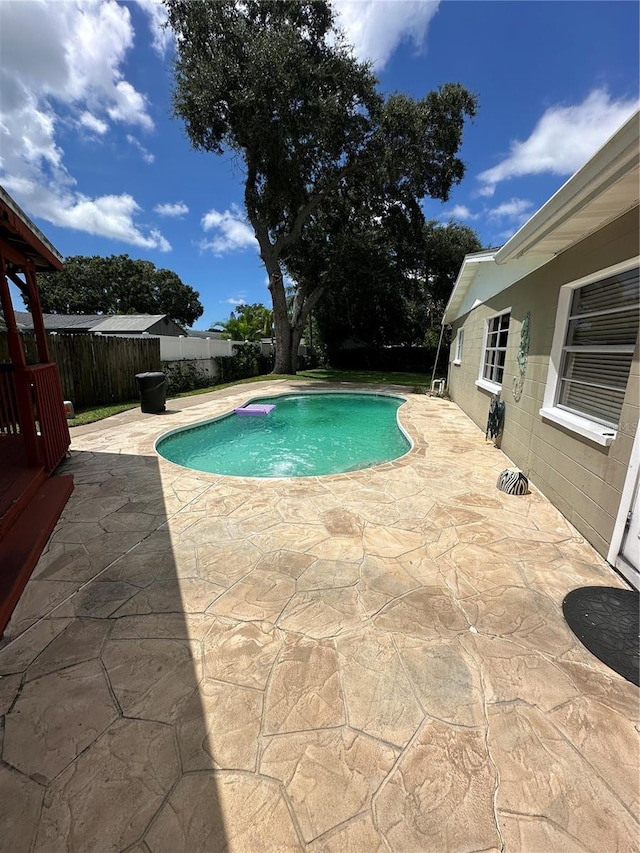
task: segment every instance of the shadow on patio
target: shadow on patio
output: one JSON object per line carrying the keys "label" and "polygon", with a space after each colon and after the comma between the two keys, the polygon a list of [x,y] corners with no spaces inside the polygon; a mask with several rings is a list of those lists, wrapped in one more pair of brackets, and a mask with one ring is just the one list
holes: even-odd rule
{"label": "shadow on patio", "polygon": [[[118,454],[75,452],[59,471],[75,475],[76,489],[10,622],[0,650],[0,714],[5,714],[0,772],[0,850],[12,853],[28,852],[132,850],[144,837],[149,850],[182,850],[181,837],[189,838],[190,822],[206,831],[207,851],[225,850],[227,842],[206,719],[213,692],[197,690],[203,676],[202,643],[212,623],[202,612],[220,592],[220,587],[196,575],[195,546],[173,549],[171,517],[188,494],[164,496],[156,459]],[[227,703],[229,731],[235,728],[233,704],[239,690],[229,685],[216,698]],[[241,777],[233,777],[230,797],[250,796]],[[224,757],[234,766],[250,764],[251,756],[236,759],[228,745]]]}

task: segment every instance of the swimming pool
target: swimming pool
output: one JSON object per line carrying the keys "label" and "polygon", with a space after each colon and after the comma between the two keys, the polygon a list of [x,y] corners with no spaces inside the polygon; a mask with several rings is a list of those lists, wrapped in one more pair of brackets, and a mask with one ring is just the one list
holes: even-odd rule
{"label": "swimming pool", "polygon": [[255,398],[250,403],[276,406],[269,414],[258,416],[240,416],[233,413],[189,427],[180,428],[162,436],[156,441],[156,450],[161,456],[177,464],[200,471],[236,476],[268,478],[314,476],[339,473],[371,467],[405,455],[412,445],[399,423],[396,412],[405,400],[397,396],[366,393],[318,392]]}

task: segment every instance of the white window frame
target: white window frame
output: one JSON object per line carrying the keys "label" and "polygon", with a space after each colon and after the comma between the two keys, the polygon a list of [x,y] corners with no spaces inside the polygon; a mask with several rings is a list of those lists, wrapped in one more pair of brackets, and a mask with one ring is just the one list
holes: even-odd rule
{"label": "white window frame", "polygon": [[464,341],[464,326],[458,329],[456,337],[456,345],[455,356],[453,362],[454,365],[460,365],[462,362],[463,351]]}
{"label": "white window frame", "polygon": [[603,269],[562,286],[559,294],[553,338],[543,404],[539,414],[546,420],[563,427],[602,446],[608,447],[615,439],[617,434],[616,429],[593,420],[588,417],[575,414],[557,406],[557,401],[560,385],[563,350],[567,335],[572,298],[575,290],[598,281],[630,270],[639,265],[640,256]]}
{"label": "white window frame", "polygon": [[[484,322],[483,345],[482,345],[478,379],[475,382],[476,386],[493,394],[500,394],[504,385],[484,378],[484,371],[489,332],[489,324],[494,320],[508,314],[509,320],[508,336],[511,329],[511,318],[512,309],[509,307],[486,318]],[[505,362],[503,370],[503,379],[506,369],[506,347],[505,349]]]}

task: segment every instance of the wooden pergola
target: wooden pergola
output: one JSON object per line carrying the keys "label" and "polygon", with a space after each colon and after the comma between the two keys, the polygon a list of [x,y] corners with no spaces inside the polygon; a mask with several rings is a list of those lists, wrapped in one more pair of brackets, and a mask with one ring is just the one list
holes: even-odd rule
{"label": "wooden pergola", "polygon": [[[3,631],[22,591],[73,488],[73,479],[70,475],[51,476],[66,454],[70,441],[58,368],[50,359],[36,276],[37,271],[53,271],[62,269],[62,257],[7,193],[0,186],[0,304],[4,320],[7,358],[0,357],[0,636]],[[17,287],[32,314],[37,354],[36,363],[29,363],[22,334],[17,327],[9,282]]]}

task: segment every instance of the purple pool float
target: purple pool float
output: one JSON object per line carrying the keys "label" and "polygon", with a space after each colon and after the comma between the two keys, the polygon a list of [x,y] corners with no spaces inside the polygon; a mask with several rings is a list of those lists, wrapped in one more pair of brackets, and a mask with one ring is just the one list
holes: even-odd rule
{"label": "purple pool float", "polygon": [[267,415],[275,408],[275,404],[249,404],[243,407],[237,408],[233,411],[238,415],[243,416],[254,416]]}

